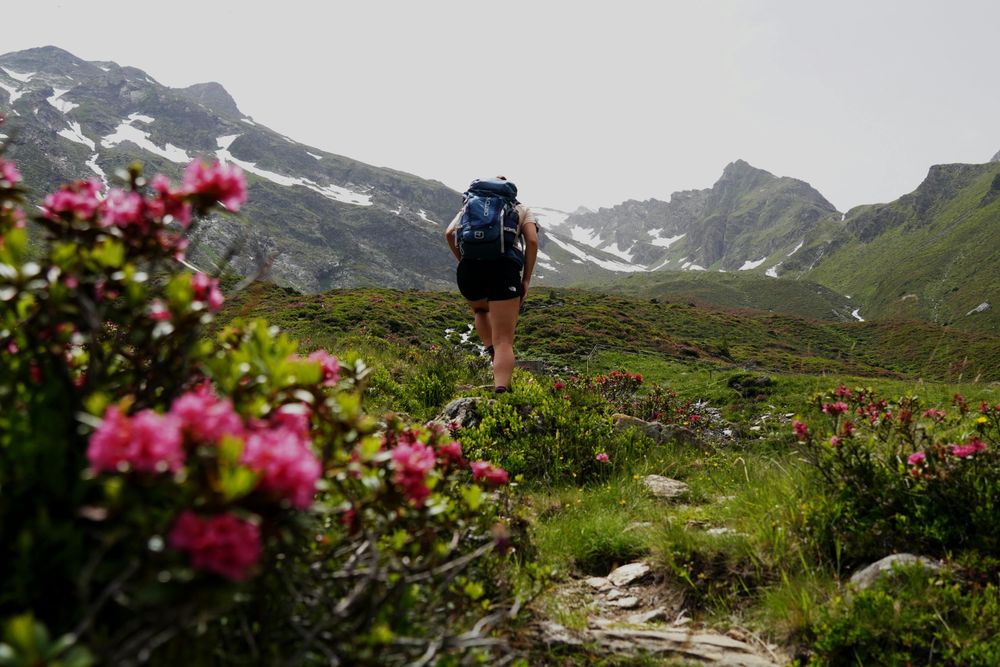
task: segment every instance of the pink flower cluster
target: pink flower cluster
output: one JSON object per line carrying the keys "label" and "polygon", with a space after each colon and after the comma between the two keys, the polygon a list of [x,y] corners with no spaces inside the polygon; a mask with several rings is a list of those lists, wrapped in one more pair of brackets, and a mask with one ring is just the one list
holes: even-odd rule
{"label": "pink flower cluster", "polygon": [[192,567],[217,574],[233,581],[244,581],[249,577],[252,569],[257,563],[262,553],[260,530],[257,524],[239,518],[232,514],[223,514],[211,517],[202,518],[187,510],[178,515],[168,537],[170,548],[190,553]]}
{"label": "pink flower cluster", "polygon": [[847,403],[840,401],[832,403],[822,403],[822,412],[832,415],[837,415],[845,413],[850,409]]}
{"label": "pink flower cluster", "polygon": [[181,468],[185,459],[181,433],[182,423],[178,417],[170,414],[161,415],[151,410],[142,410],[131,418],[123,414],[117,405],[113,405],[106,412],[102,423],[90,438],[87,451],[88,462],[93,469],[100,472],[135,470],[150,473],[175,472]]}
{"label": "pink flower cluster", "polygon": [[959,458],[967,458],[986,451],[988,449],[987,445],[977,438],[973,438],[970,442],[963,445],[951,444],[948,449],[951,454]]}
{"label": "pink flower cluster", "polygon": [[340,366],[338,358],[321,349],[313,352],[308,356],[308,360],[319,363],[321,368],[323,380],[323,384],[327,386],[332,386],[336,384],[340,376]]}
{"label": "pink flower cluster", "polygon": [[101,204],[100,196],[102,188],[101,183],[94,178],[65,185],[59,190],[46,196],[43,203],[43,211],[49,217],[55,219],[66,216],[84,219],[89,219],[94,216]]}
{"label": "pink flower cluster", "polygon": [[428,473],[434,468],[436,457],[433,449],[420,442],[400,442],[391,451],[391,456],[395,468],[394,481],[403,491],[404,495],[418,507],[422,505],[430,493],[426,480]]}
{"label": "pink flower cluster", "polygon": [[473,475],[474,481],[483,481],[493,486],[499,486],[506,485],[509,480],[508,474],[504,469],[494,466],[490,463],[485,461],[478,461],[470,464]]}
{"label": "pink flower cluster", "polygon": [[800,441],[804,441],[808,439],[809,435],[808,426],[807,424],[798,420],[793,420],[793,428],[795,433],[797,437]]}
{"label": "pink flower cluster", "polygon": [[452,465],[450,464],[460,465],[464,465],[464,459],[460,443],[456,441],[452,441],[438,446],[437,451],[438,460],[444,465]]}
{"label": "pink flower cluster", "polygon": [[308,430],[303,430],[301,421],[298,426],[290,426],[288,421],[279,420],[277,425],[262,425],[249,431],[245,437],[245,447],[241,463],[260,475],[258,488],[286,499],[295,507],[303,509],[311,504],[322,469],[321,463],[311,450]]}
{"label": "pink flower cluster", "polygon": [[183,187],[185,192],[219,202],[229,210],[234,212],[238,211],[247,198],[247,192],[245,178],[242,170],[238,165],[219,162],[208,164],[196,159],[188,165],[183,176]]}
{"label": "pink flower cluster", "polygon": [[609,463],[609,458],[608,453],[602,452],[597,454],[595,458],[598,462],[605,463]]}
{"label": "pink flower cluster", "polygon": [[224,298],[219,288],[219,281],[203,273],[197,272],[192,275],[191,283],[195,300],[204,303],[211,312],[217,312],[222,306],[224,302]]}
{"label": "pink flower cluster", "polygon": [[22,180],[22,176],[14,163],[6,160],[0,157],[0,182],[5,183],[7,187],[13,186]]}
{"label": "pink flower cluster", "polygon": [[219,398],[205,384],[175,399],[168,414],[161,415],[151,410],[143,410],[131,418],[123,415],[117,405],[108,409],[100,426],[90,438],[87,454],[91,467],[98,472],[133,471],[155,473],[180,470],[186,460],[185,441],[215,446],[226,436],[244,439],[244,447],[241,463],[259,475],[258,490],[289,500],[294,507],[305,508],[311,504],[317,482],[322,472],[322,465],[311,449],[309,434],[309,412],[307,406],[295,404],[284,406],[275,411],[272,422],[257,422],[248,427],[234,410],[230,400]]}

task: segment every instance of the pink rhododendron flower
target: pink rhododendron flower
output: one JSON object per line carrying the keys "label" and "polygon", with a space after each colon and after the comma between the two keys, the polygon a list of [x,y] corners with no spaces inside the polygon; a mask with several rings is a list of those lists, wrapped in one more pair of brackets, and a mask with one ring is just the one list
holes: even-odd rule
{"label": "pink rhododendron flower", "polygon": [[830,445],[833,449],[839,447],[842,441],[839,436],[833,435],[830,439]]}
{"label": "pink rhododendron flower", "polygon": [[[171,318],[171,314],[162,301],[157,298],[150,303],[148,314],[149,318],[155,321],[169,321]],[[99,292],[103,297],[103,289]]]}
{"label": "pink rhododendron flower", "polygon": [[194,299],[205,303],[211,312],[216,312],[221,308],[224,302],[224,298],[218,286],[219,281],[202,273],[193,273],[191,280],[191,284],[194,294]]}
{"label": "pink rhododendron flower", "polygon": [[435,452],[425,444],[417,442],[411,444],[401,442],[390,451],[395,467],[394,482],[403,489],[404,495],[420,507],[429,495],[430,491],[426,484],[426,476],[433,468],[436,461]]}
{"label": "pink rhododendron flower", "polygon": [[921,451],[912,454],[908,457],[907,462],[909,465],[914,466],[919,465],[925,462],[926,458],[926,454]]}
{"label": "pink rhododendron flower", "polygon": [[603,452],[597,454],[595,458],[598,462],[607,463],[609,462],[609,457],[607,453]]}
{"label": "pink rhododendron flower", "polygon": [[183,176],[183,186],[186,193],[197,195],[218,201],[230,211],[236,212],[246,200],[247,196],[245,178],[242,170],[238,165],[220,162],[216,162],[210,165],[196,159],[188,165]]}
{"label": "pink rhododendron flower", "polygon": [[147,202],[151,208],[155,209],[156,215],[161,218],[169,216],[180,224],[185,229],[189,227],[191,220],[191,204],[184,199],[184,193],[173,188],[168,178],[161,174],[157,174],[151,180],[150,184],[157,196]]}
{"label": "pink rhododendron flower", "polygon": [[555,382],[553,386],[556,391],[561,391],[564,387],[565,386],[563,382],[559,381]]}
{"label": "pink rhododendron flower", "polygon": [[796,434],[799,440],[802,441],[806,440],[809,436],[807,424],[796,419],[793,423],[793,427]]}
{"label": "pink rhododendron flower", "polygon": [[949,450],[951,454],[959,458],[966,458],[978,454],[987,450],[987,445],[977,438],[973,438],[969,443],[962,445],[950,445]]}
{"label": "pink rhododendron flower", "polygon": [[291,403],[282,405],[272,413],[270,421],[273,426],[283,426],[295,432],[304,440],[308,440],[310,433],[310,420],[312,413],[311,409],[306,403]]}
{"label": "pink rhododendron flower", "polygon": [[318,362],[321,367],[323,378],[323,384],[327,386],[335,385],[339,379],[340,368],[338,358],[321,349],[313,352],[307,357],[311,361]]}
{"label": "pink rhododendron flower", "polygon": [[848,404],[842,401],[831,403],[824,403],[822,406],[822,412],[833,415],[837,415],[845,413],[849,410]]}
{"label": "pink rhododendron flower", "polygon": [[842,434],[845,437],[852,437],[855,427],[853,422],[849,420],[845,420],[841,426]]}
{"label": "pink rhododendron flower", "polygon": [[475,481],[484,481],[491,485],[496,486],[506,485],[509,479],[508,474],[504,469],[494,466],[490,463],[485,461],[477,461],[470,464],[473,475]]}
{"label": "pink rhododendron flower", "polygon": [[88,444],[87,455],[91,467],[98,471],[116,471],[127,467],[139,472],[159,473],[179,470],[186,459],[182,444],[180,419],[172,415],[161,415],[151,410],[143,410],[130,418],[122,414],[118,406],[113,405],[106,411],[100,427],[92,434]]}
{"label": "pink rhododendron flower", "polygon": [[48,217],[55,219],[67,215],[74,216],[81,219],[90,219],[102,204],[99,197],[102,187],[99,181],[95,179],[90,179],[86,181],[80,181],[64,186],[57,192],[47,195],[43,204],[43,210]]}
{"label": "pink rhododendron flower", "polygon": [[169,412],[181,420],[183,432],[195,441],[214,444],[220,442],[225,435],[241,437],[245,431],[241,417],[234,411],[231,399],[217,397],[207,385],[201,385],[193,391],[188,392],[174,400]]}
{"label": "pink rhododendron flower", "polygon": [[840,398],[850,399],[852,396],[852,392],[847,386],[841,385],[834,390],[835,395]]}
{"label": "pink rhododendron flower", "polygon": [[143,199],[138,193],[123,190],[118,188],[111,189],[101,206],[101,224],[106,227],[113,227],[126,228],[132,226],[143,226]]}
{"label": "pink rhododendron flower", "polygon": [[945,411],[931,408],[924,411],[923,416],[934,420],[938,422],[942,421],[946,415]]}
{"label": "pink rhododendron flower", "polygon": [[308,439],[296,430],[285,426],[257,428],[246,434],[242,463],[260,475],[259,488],[263,491],[275,494],[290,501],[297,508],[304,509],[311,504],[322,469],[320,462],[310,448]]}
{"label": "pink rhododendron flower", "polygon": [[460,443],[455,441],[437,446],[437,454],[440,461],[445,464],[451,464],[449,463],[460,464],[464,461]]}
{"label": "pink rhododendron flower", "polygon": [[14,163],[0,158],[0,181],[5,181],[10,186],[14,185],[22,180],[22,176]]}
{"label": "pink rhododendron flower", "polygon": [[262,555],[260,529],[255,523],[241,519],[232,514],[226,514],[202,518],[188,510],[178,515],[168,537],[168,543],[174,550],[189,552],[192,566],[197,569],[221,575],[233,581],[245,581]]}

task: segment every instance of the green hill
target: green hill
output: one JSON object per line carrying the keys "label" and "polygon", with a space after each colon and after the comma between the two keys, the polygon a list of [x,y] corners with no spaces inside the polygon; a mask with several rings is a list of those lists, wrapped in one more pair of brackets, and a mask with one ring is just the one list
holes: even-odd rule
{"label": "green hill", "polygon": [[[1000,337],[984,332],[958,331],[923,322],[832,322],[775,313],[764,314],[734,311],[568,289],[540,289],[533,291],[519,326],[516,346],[522,359],[534,358],[558,364],[580,365],[597,350],[640,351],[669,358],[697,361],[726,367],[745,366],[778,372],[839,373],[865,376],[894,376],[953,381],[963,380],[1000,381]],[[470,314],[458,294],[380,289],[338,290],[307,296],[261,282],[231,297],[222,318],[263,316],[308,345],[337,349],[362,339],[372,342],[427,347],[456,343],[457,335],[447,339],[446,330],[466,331],[471,322]]]}

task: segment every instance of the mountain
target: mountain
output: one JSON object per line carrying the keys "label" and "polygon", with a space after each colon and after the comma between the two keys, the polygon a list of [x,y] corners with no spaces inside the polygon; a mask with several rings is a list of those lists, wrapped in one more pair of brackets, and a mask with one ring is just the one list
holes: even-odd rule
{"label": "mountain", "polygon": [[[821,229],[836,229],[841,217],[833,205],[807,183],[793,178],[779,177],[739,160],[728,165],[711,189],[675,192],[669,200],[630,201],[594,212],[575,213],[557,221],[554,230],[588,247],[615,257],[622,267],[607,266],[610,271],[657,271],[663,269],[690,271],[751,271],[774,274],[785,257],[794,254],[803,239]],[[571,283],[578,279],[575,275],[559,282]]]}
{"label": "mountain", "polygon": [[864,304],[865,318],[919,319],[962,328],[995,331],[1000,327],[1000,244],[997,240],[1000,229],[1000,162],[979,165],[955,164],[932,166],[925,180],[912,192],[890,203],[858,207],[847,213],[842,232],[832,238],[812,242],[786,268],[847,295]]}
{"label": "mountain", "polygon": [[191,260],[210,268],[233,250],[232,268],[250,276],[264,270],[272,280],[305,291],[360,285],[432,288],[453,287],[453,260],[440,234],[461,203],[461,195],[440,183],[390,169],[381,168],[306,146],[252,121],[220,84],[209,82],[178,89],[166,87],[141,70],[108,62],[88,62],[52,46],[0,55],[0,113],[9,119],[2,129],[9,143],[7,155],[17,162],[37,197],[66,181],[89,177],[112,183],[115,173],[137,159],[144,163],[148,174],[162,172],[176,179],[192,158],[225,159],[240,164],[247,173],[249,198],[239,221],[226,217],[202,225],[192,242]]}

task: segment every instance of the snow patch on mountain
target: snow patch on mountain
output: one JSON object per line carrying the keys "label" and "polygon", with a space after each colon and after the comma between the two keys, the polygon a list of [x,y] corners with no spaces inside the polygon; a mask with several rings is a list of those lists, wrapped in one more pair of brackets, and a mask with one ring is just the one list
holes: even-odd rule
{"label": "snow patch on mountain", "polygon": [[107,188],[108,182],[106,174],[103,170],[97,163],[97,161],[99,154],[95,152],[85,164],[89,168],[99,177]]}
{"label": "snow patch on mountain", "polygon": [[579,259],[572,260],[577,263],[582,263],[589,262],[607,270],[618,272],[641,272],[646,270],[646,267],[639,265],[627,264],[620,262],[605,260],[592,256],[573,245],[565,242],[552,235],[547,238],[554,243]]}
{"label": "snow patch on mountain", "polygon": [[686,261],[681,266],[682,270],[701,271],[706,271],[705,267],[698,265],[691,261]]}
{"label": "snow patch on mountain", "polygon": [[35,74],[34,72],[28,73],[20,73],[5,67],[0,67],[0,70],[2,70],[10,77],[14,79],[23,83],[28,83]]}
{"label": "snow patch on mountain", "polygon": [[95,142],[87,137],[83,134],[81,126],[79,122],[71,122],[70,127],[57,132],[58,135],[69,140],[86,146],[92,150],[96,150]]}
{"label": "snow patch on mountain", "polygon": [[790,252],[785,256],[790,257],[796,253],[803,246],[804,242],[804,240],[799,242],[797,246]]}
{"label": "snow patch on mountain", "polygon": [[307,154],[317,160],[322,160],[322,156],[306,151]]}
{"label": "snow patch on mountain", "polygon": [[168,142],[162,149],[150,140],[149,133],[132,126],[136,121],[148,124],[154,123],[155,119],[139,113],[132,113],[127,120],[121,122],[114,132],[102,138],[101,145],[106,148],[111,148],[123,142],[129,141],[142,149],[176,163],[189,163],[191,160],[186,151]]}
{"label": "snow patch on mountain", "polygon": [[783,264],[780,262],[773,266],[768,269],[765,274],[766,276],[774,278],[778,278],[779,277],[777,269]]}
{"label": "snow patch on mountain", "polygon": [[669,248],[674,243],[684,237],[684,233],[676,236],[663,238],[665,237],[660,236],[663,230],[658,228],[647,231],[652,238],[651,244],[658,247]]}
{"label": "snow patch on mountain", "polygon": [[11,105],[24,94],[24,92],[15,87],[6,84],[0,81],[0,88],[8,92],[9,96],[9,101]]}
{"label": "snow patch on mountain", "polygon": [[746,260],[743,265],[738,269],[742,271],[754,269],[758,267],[766,261],[767,257],[766,256],[757,261]]}
{"label": "snow patch on mountain", "polygon": [[620,249],[616,241],[610,245],[600,248],[603,251],[617,256],[629,262],[631,262],[634,256],[634,254],[630,252],[631,247],[627,250]]}
{"label": "snow patch on mountain", "polygon": [[54,94],[47,98],[47,102],[65,115],[80,105],[61,99],[62,95],[69,91],[69,89],[54,89]]}
{"label": "snow patch on mountain", "polygon": [[[312,190],[334,201],[361,206],[372,206],[371,196],[360,193],[332,184],[322,186],[309,179],[292,177],[280,174],[257,167],[255,163],[238,159],[229,152],[228,148],[240,134],[218,137],[216,141],[219,148],[216,152],[218,159],[236,164],[246,171],[286,187],[302,186]],[[426,216],[422,216],[426,220],[430,221]]]}
{"label": "snow patch on mountain", "polygon": [[428,217],[426,212],[423,208],[418,211],[418,216],[423,220],[430,223],[434,224],[438,224],[436,221]]}
{"label": "snow patch on mountain", "polygon": [[591,247],[595,249],[599,248],[603,241],[595,230],[591,230],[575,225],[569,231],[571,237],[574,241]]}
{"label": "snow patch on mountain", "polygon": [[859,321],[864,322],[865,320],[860,315],[860,308],[856,308],[858,309],[853,310],[851,314],[852,316],[853,317]]}
{"label": "snow patch on mountain", "polygon": [[563,225],[569,217],[568,213],[562,211],[540,207],[530,207],[531,212],[535,214],[536,218],[541,226],[546,229],[554,229]]}

